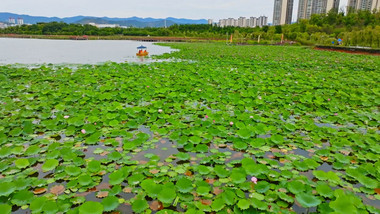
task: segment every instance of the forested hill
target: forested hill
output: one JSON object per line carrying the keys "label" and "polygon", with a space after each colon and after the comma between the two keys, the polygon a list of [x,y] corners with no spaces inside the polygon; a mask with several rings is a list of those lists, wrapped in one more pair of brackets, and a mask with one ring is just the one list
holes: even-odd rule
{"label": "forested hill", "polygon": [[25,15],[10,13],[0,12],[0,22],[7,22],[10,17],[17,19],[18,18],[24,18],[24,23],[31,24],[43,23],[54,22],[63,22],[69,24],[79,23],[80,24],[87,24],[91,22],[99,24],[119,24],[120,26],[135,27],[159,27],[170,26],[176,24],[206,24],[208,20],[202,19],[197,20],[176,18],[171,17],[165,18],[142,18],[138,17],[120,18],[99,17],[85,16],[78,16],[62,18],[54,17],[33,16]]}

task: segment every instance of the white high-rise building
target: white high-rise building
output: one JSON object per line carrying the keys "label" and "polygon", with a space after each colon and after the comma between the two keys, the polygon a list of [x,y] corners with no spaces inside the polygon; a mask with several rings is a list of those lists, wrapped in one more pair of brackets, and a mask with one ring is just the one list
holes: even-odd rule
{"label": "white high-rise building", "polygon": [[275,0],[274,3],[273,26],[274,25],[278,25],[291,24],[292,19],[293,5],[294,0]]}
{"label": "white high-rise building", "polygon": [[211,25],[213,24],[213,19],[208,19],[208,24]]}
{"label": "white high-rise building", "polygon": [[322,14],[327,13],[331,10],[333,9],[338,12],[340,1],[341,0],[301,0],[299,1],[298,14],[298,20],[303,19],[308,19],[310,18],[312,14]]}
{"label": "white high-rise building", "polygon": [[351,8],[355,10],[368,10],[372,11],[375,10],[380,11],[380,0],[349,0],[348,4],[348,8]]}
{"label": "white high-rise building", "polygon": [[15,18],[10,17],[8,21],[9,24],[15,24],[16,23]]}
{"label": "white high-rise building", "polygon": [[19,25],[23,25],[24,23],[24,22],[23,18],[18,18],[17,21],[18,26]]}

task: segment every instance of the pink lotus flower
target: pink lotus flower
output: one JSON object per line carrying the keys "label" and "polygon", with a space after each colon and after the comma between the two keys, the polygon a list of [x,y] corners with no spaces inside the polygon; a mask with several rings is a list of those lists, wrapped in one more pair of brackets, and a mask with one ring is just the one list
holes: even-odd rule
{"label": "pink lotus flower", "polygon": [[96,121],[94,124],[95,125],[97,125]]}
{"label": "pink lotus flower", "polygon": [[328,101],[331,101],[330,97],[329,99],[328,97]]}
{"label": "pink lotus flower", "polygon": [[338,116],[338,113],[334,113],[335,116]]}
{"label": "pink lotus flower", "polygon": [[81,133],[85,134],[87,132],[85,131],[87,130],[83,129],[82,128]]}
{"label": "pink lotus flower", "polygon": [[250,116],[250,119],[253,119],[253,116]]}
{"label": "pink lotus flower", "polygon": [[64,119],[67,119],[71,116],[66,115],[65,117],[64,115]]}
{"label": "pink lotus flower", "polygon": [[231,121],[229,124],[232,126],[234,123]]}
{"label": "pink lotus flower", "polygon": [[258,99],[261,100],[263,98],[260,96],[258,96]]}
{"label": "pink lotus flower", "polygon": [[258,179],[256,177],[252,177],[251,180],[254,184],[257,184]]}
{"label": "pink lotus flower", "polygon": [[146,86],[148,88],[151,86]]}
{"label": "pink lotus flower", "polygon": [[158,110],[159,114],[160,113],[164,111],[161,109]]}
{"label": "pink lotus flower", "polygon": [[213,123],[215,123],[215,120],[213,120]]}
{"label": "pink lotus flower", "polygon": [[210,117],[207,115],[205,115],[205,118],[208,119]]}

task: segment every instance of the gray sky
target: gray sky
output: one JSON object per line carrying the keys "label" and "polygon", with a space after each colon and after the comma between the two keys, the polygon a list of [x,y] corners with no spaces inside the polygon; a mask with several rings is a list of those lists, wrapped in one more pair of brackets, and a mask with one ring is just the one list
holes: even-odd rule
{"label": "gray sky", "polygon": [[[273,14],[274,0],[181,0],[120,0],[5,0],[1,2],[0,12],[9,12],[37,16],[47,16],[67,17],[80,15],[91,16],[103,16],[124,18],[134,16],[143,17],[164,18],[168,17],[198,19],[206,19],[211,18],[215,21],[224,18],[237,18],[241,16],[247,17],[264,15],[269,17],[269,22],[272,21]],[[298,0],[295,1],[293,20],[296,20],[296,15],[298,7]],[[347,0],[341,0],[341,6],[347,4]]]}

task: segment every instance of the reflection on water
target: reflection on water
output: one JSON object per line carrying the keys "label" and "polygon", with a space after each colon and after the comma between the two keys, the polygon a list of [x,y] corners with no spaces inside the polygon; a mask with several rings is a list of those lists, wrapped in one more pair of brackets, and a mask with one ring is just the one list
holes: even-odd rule
{"label": "reflection on water", "polygon": [[124,40],[62,40],[28,39],[0,38],[0,50],[7,50],[5,51],[0,51],[0,64],[13,64],[17,63],[24,64],[42,64],[46,63],[61,64],[95,64],[107,62],[115,62],[119,63],[124,62],[133,62],[137,63],[146,62],[153,62],[156,61],[149,58],[140,58],[135,55],[137,51],[136,47],[143,45],[147,47],[150,55],[159,55],[173,51],[170,47],[158,46],[148,42],[144,42]]}

